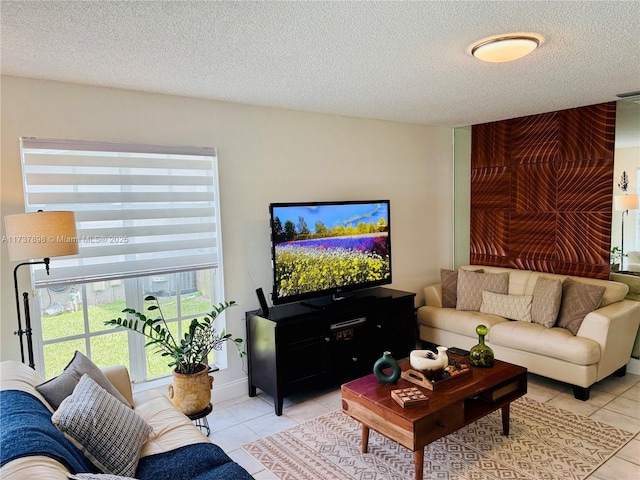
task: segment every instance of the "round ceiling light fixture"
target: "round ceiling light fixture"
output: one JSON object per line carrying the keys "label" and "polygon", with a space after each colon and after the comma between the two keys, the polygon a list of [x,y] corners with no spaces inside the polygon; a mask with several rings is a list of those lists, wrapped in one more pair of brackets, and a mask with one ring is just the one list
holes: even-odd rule
{"label": "round ceiling light fixture", "polygon": [[525,56],[534,51],[542,42],[542,38],[533,34],[508,34],[487,38],[475,43],[471,48],[471,54],[478,59],[488,62],[496,63],[512,61]]}

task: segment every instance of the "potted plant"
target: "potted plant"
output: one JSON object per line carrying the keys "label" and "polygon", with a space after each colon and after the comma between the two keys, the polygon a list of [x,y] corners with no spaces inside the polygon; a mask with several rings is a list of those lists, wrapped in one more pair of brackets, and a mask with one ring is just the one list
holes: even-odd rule
{"label": "potted plant", "polygon": [[611,271],[616,272],[620,270],[622,262],[622,253],[619,247],[616,246],[611,249],[610,261],[611,267]]}
{"label": "potted plant", "polygon": [[225,342],[232,341],[241,357],[246,355],[242,348],[243,338],[234,338],[223,330],[218,334],[214,326],[214,320],[226,309],[236,305],[235,301],[225,301],[216,306],[202,319],[193,318],[183,337],[178,339],[172,334],[166,322],[159,303],[155,296],[148,296],[143,300],[155,303],[146,308],[149,313],[157,311],[158,315],[152,318],[131,308],[126,308],[121,312],[129,314],[134,318],[119,318],[106,321],[105,325],[126,328],[145,336],[148,340],[145,346],[154,346],[157,353],[169,358],[168,366],[173,368],[173,382],[169,387],[169,395],[175,405],[185,414],[190,415],[204,410],[210,402],[213,378],[208,375],[207,357],[212,350],[220,350]]}

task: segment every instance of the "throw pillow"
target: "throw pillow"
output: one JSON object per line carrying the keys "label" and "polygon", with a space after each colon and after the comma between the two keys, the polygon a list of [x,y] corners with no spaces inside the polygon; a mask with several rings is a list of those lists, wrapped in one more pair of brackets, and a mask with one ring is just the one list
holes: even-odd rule
{"label": "throw pillow", "polygon": [[42,384],[36,386],[36,390],[44,397],[54,410],[58,409],[62,401],[71,394],[78,383],[83,374],[87,374],[97,383],[125,405],[131,407],[129,403],[111,383],[100,369],[93,362],[80,352],[76,351],[73,358],[60,375]]}
{"label": "throw pillow", "polygon": [[496,315],[509,319],[527,322],[531,322],[531,311],[533,295],[507,295],[499,294],[487,291],[482,291],[482,303],[479,312]]}
{"label": "throw pillow", "polygon": [[[456,308],[457,300],[458,271],[456,270],[440,269],[441,278],[442,300],[442,308]],[[483,269],[472,270],[473,271],[482,273]]]}
{"label": "throw pillow", "polygon": [[52,421],[55,426],[82,446],[89,457],[102,472],[116,475],[134,476],[142,447],[153,430],[139,415],[116,399],[98,384],[88,375],[84,373],[72,394],[63,401],[59,408],[52,416]]}
{"label": "throw pillow", "polygon": [[508,272],[496,274],[492,274],[468,271],[461,269],[458,272],[457,299],[456,310],[462,310],[479,311],[482,303],[482,290],[495,293],[508,294]]}
{"label": "throw pillow", "polygon": [[457,300],[457,286],[458,272],[453,270],[442,269],[440,270],[442,293],[442,308],[455,308]]}
{"label": "throw pillow", "polygon": [[606,289],[604,286],[591,285],[575,281],[569,278],[563,282],[562,302],[558,319],[556,326],[567,329],[576,335],[586,315],[592,311],[598,308]]}
{"label": "throw pillow", "polygon": [[540,324],[547,328],[552,328],[555,324],[559,313],[562,300],[562,282],[559,280],[546,278],[538,276],[533,292],[533,299],[531,312],[532,322]]}

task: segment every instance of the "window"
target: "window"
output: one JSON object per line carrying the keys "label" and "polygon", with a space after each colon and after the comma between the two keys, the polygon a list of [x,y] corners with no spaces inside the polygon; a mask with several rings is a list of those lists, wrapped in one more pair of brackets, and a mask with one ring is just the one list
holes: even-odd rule
{"label": "window", "polygon": [[[77,348],[100,365],[121,363],[129,366],[133,381],[142,381],[168,373],[166,358],[145,350],[145,339],[138,334],[105,326],[103,322],[121,315],[124,307],[144,310],[143,298],[150,294],[157,296],[174,333],[182,334],[183,323],[207,312],[224,298],[220,241],[217,160],[214,149],[161,147],[76,141],[23,138],[21,144],[26,211],[49,210],[71,210],[75,212],[80,252],[77,256],[52,258],[50,276],[38,265],[32,271],[38,300],[35,304],[34,333],[37,365],[47,377],[59,373]],[[218,328],[223,328],[224,316],[220,316]],[[224,364],[224,354],[216,362]]]}

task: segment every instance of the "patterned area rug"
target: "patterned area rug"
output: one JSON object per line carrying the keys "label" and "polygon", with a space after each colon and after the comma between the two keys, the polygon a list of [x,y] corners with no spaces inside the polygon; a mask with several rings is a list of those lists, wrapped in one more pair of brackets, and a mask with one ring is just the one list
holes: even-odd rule
{"label": "patterned area rug", "polygon": [[[613,455],[634,437],[632,433],[522,397],[511,405],[510,436],[503,436],[500,411],[495,412],[425,447],[424,479],[476,480],[533,479],[583,479]],[[413,453],[371,430],[368,454],[361,453],[361,426],[338,410],[244,446],[245,450],[280,480],[407,480],[414,478]]]}

